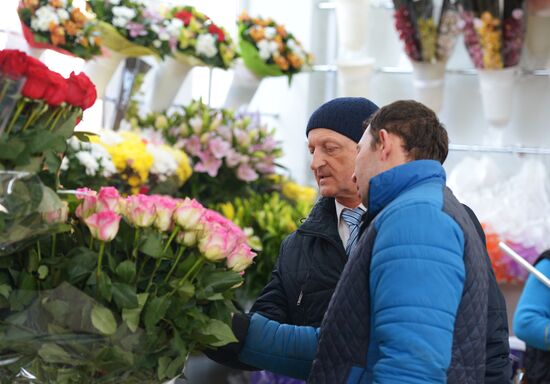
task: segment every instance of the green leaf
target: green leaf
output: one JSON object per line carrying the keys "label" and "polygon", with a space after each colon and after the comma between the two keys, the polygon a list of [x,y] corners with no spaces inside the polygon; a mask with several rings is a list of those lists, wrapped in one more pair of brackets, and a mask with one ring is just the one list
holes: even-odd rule
{"label": "green leaf", "polygon": [[97,282],[99,292],[103,298],[109,302],[111,302],[113,293],[112,284],[111,280],[107,273],[101,273]]}
{"label": "green leaf", "polygon": [[54,363],[76,365],[78,360],[72,358],[65,350],[56,344],[50,343],[43,344],[38,352],[39,356],[47,363]]}
{"label": "green leaf", "polygon": [[125,308],[130,309],[138,307],[138,299],[135,291],[135,287],[130,286],[126,284],[120,283],[112,283],[112,288],[113,298],[118,307],[121,309]]}
{"label": "green leaf", "polygon": [[208,274],[201,280],[203,285],[206,292],[221,293],[226,291],[236,285],[242,282],[243,279],[241,275],[235,272],[231,271],[215,271]]}
{"label": "green leaf", "polygon": [[147,300],[148,295],[147,293],[138,294],[138,308],[128,309],[124,308],[122,311],[122,317],[131,331],[135,333],[138,328],[139,322],[141,312]]}
{"label": "green leaf", "polygon": [[208,345],[216,347],[220,347],[232,342],[238,342],[231,329],[227,324],[221,321],[215,319],[211,319],[199,330],[199,334],[207,337],[207,341]]}
{"label": "green leaf", "polygon": [[161,380],[168,377],[166,373],[167,368],[171,361],[170,357],[163,356],[158,359],[157,375],[159,380]]}
{"label": "green leaf", "polygon": [[91,313],[91,319],[93,326],[103,334],[107,335],[111,335],[115,333],[117,328],[117,324],[115,319],[111,311],[104,307],[98,306],[94,306]]}
{"label": "green leaf", "polygon": [[282,76],[286,74],[275,64],[268,64],[260,57],[258,49],[254,45],[247,41],[241,38],[239,42],[239,47],[241,56],[246,66],[255,74],[260,77],[273,76]]}
{"label": "green leaf", "polygon": [[136,274],[136,270],[135,265],[134,263],[128,260],[126,260],[119,264],[116,268],[116,273],[121,280],[122,282],[130,284],[134,279]]}
{"label": "green leaf", "polygon": [[146,307],[144,318],[144,321],[147,331],[151,331],[156,324],[163,318],[171,303],[171,299],[167,296],[157,297],[150,301]]}
{"label": "green leaf", "polygon": [[0,295],[7,299],[9,296],[12,290],[12,287],[6,284],[1,284],[0,287]]}
{"label": "green leaf", "polygon": [[140,248],[141,251],[147,255],[154,258],[160,258],[162,255],[163,243],[162,234],[156,231],[147,232],[143,238],[143,242]]}
{"label": "green leaf", "polygon": [[166,369],[166,375],[168,379],[173,379],[180,376],[178,373],[182,373],[187,357],[185,354],[180,354],[180,356],[173,360]]}
{"label": "green leaf", "polygon": [[90,137],[95,137],[99,136],[95,133],[84,131],[75,131],[73,135],[74,136],[80,141],[83,142],[88,142],[90,141]]}
{"label": "green leaf", "polygon": [[58,300],[50,300],[52,301],[43,302],[42,305],[51,315],[56,321],[61,323],[70,311],[70,307],[69,303],[64,301]]}
{"label": "green leaf", "polygon": [[9,160],[14,160],[22,153],[25,148],[25,144],[21,140],[13,138],[15,139],[10,139],[6,142],[0,142],[0,159]]}
{"label": "green leaf", "polygon": [[[183,286],[177,288],[177,292],[179,298],[180,297],[184,302],[189,300],[195,293],[195,289],[194,285],[190,282],[186,281]],[[175,281],[175,284],[179,284],[179,281]]]}
{"label": "green leaf", "polygon": [[69,278],[69,283],[73,285],[77,285],[81,282],[87,279],[90,274],[95,271],[95,268],[97,264],[97,257],[96,253],[84,247],[79,247],[69,251],[68,257],[72,257],[67,266],[67,271]]}
{"label": "green leaf", "polygon": [[70,138],[73,134],[76,123],[77,118],[82,112],[78,109],[69,114],[68,116],[64,116],[65,119],[63,123],[55,129],[55,133],[62,136],[66,140]]}

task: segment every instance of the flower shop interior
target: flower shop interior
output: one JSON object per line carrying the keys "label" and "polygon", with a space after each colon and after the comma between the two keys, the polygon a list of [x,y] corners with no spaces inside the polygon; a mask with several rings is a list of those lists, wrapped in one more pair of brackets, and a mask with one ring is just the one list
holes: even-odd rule
{"label": "flower shop interior", "polygon": [[296,230],[317,199],[317,185],[311,170],[305,128],[312,112],[324,102],[340,96],[365,97],[382,106],[401,99],[416,99],[435,111],[449,133],[449,155],[444,164],[448,185],[460,201],[471,207],[484,227],[488,253],[507,306],[513,367],[520,373],[525,343],[512,332],[514,311],[530,271],[499,245],[503,243],[531,265],[550,247],[550,38],[550,0],[505,0],[490,2],[470,0],[276,0],[2,0],[0,23],[0,205],[0,382],[21,383],[269,383],[265,376],[220,365],[201,354],[205,349],[219,347],[236,340],[231,328],[231,313],[249,308],[269,280],[283,239]]}

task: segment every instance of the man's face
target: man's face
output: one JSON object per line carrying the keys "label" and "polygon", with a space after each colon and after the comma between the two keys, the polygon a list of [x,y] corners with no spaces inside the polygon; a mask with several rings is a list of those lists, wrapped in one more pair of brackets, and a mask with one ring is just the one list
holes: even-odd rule
{"label": "man's face", "polygon": [[364,205],[368,206],[368,196],[370,179],[382,172],[382,165],[380,161],[380,154],[378,148],[374,149],[371,146],[373,138],[370,132],[370,125],[365,131],[360,141],[357,146],[357,154],[355,160],[355,164],[354,179],[357,185],[357,189]]}
{"label": "man's face", "polygon": [[347,137],[332,130],[324,128],[318,128],[310,131],[308,135],[308,145],[312,158],[310,166],[313,172],[319,187],[320,194],[325,197],[334,197],[341,203],[348,206],[352,206],[358,204],[357,188],[352,178],[354,166],[354,160],[356,152],[356,143]]}

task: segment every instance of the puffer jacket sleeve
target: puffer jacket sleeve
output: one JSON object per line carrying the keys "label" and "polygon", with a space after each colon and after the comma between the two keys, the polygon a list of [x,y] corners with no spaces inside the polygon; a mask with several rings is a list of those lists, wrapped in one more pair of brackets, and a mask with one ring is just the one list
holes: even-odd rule
{"label": "puffer jacket sleeve", "polygon": [[256,313],[252,315],[244,345],[239,355],[239,360],[243,363],[276,373],[304,380],[308,377],[317,349],[319,328],[281,324]]}
{"label": "puffer jacket sleeve", "polygon": [[284,268],[287,257],[286,251],[288,244],[295,235],[291,234],[285,239],[281,245],[278,259],[272,273],[271,279],[253,305],[250,312],[261,314],[272,320],[282,323],[287,323],[289,318],[288,298],[284,282]]}
{"label": "puffer jacket sleeve", "polygon": [[[520,298],[515,314],[513,322],[514,331],[517,337],[524,341],[528,345],[535,348],[546,351],[550,350],[550,290],[532,275],[530,275]],[[550,277],[550,260],[543,259],[536,264],[536,268],[545,275]]]}
{"label": "puffer jacket sleeve", "polygon": [[463,257],[464,249],[464,235],[458,224],[438,207],[427,202],[403,205],[380,215],[375,224],[377,232],[372,255],[370,286],[372,302],[372,321],[371,342],[377,345],[377,355],[372,370],[374,383],[392,383],[408,384],[445,383],[447,370],[451,361],[454,324],[464,285],[465,274]]}

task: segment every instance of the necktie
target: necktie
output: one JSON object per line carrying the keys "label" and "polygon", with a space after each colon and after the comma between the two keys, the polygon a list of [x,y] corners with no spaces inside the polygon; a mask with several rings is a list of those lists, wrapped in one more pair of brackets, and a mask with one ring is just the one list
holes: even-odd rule
{"label": "necktie", "polygon": [[341,214],[342,218],[347,224],[349,228],[350,234],[345,250],[348,258],[354,248],[358,238],[359,232],[359,227],[362,216],[364,212],[363,208],[358,207],[354,209],[344,208]]}

